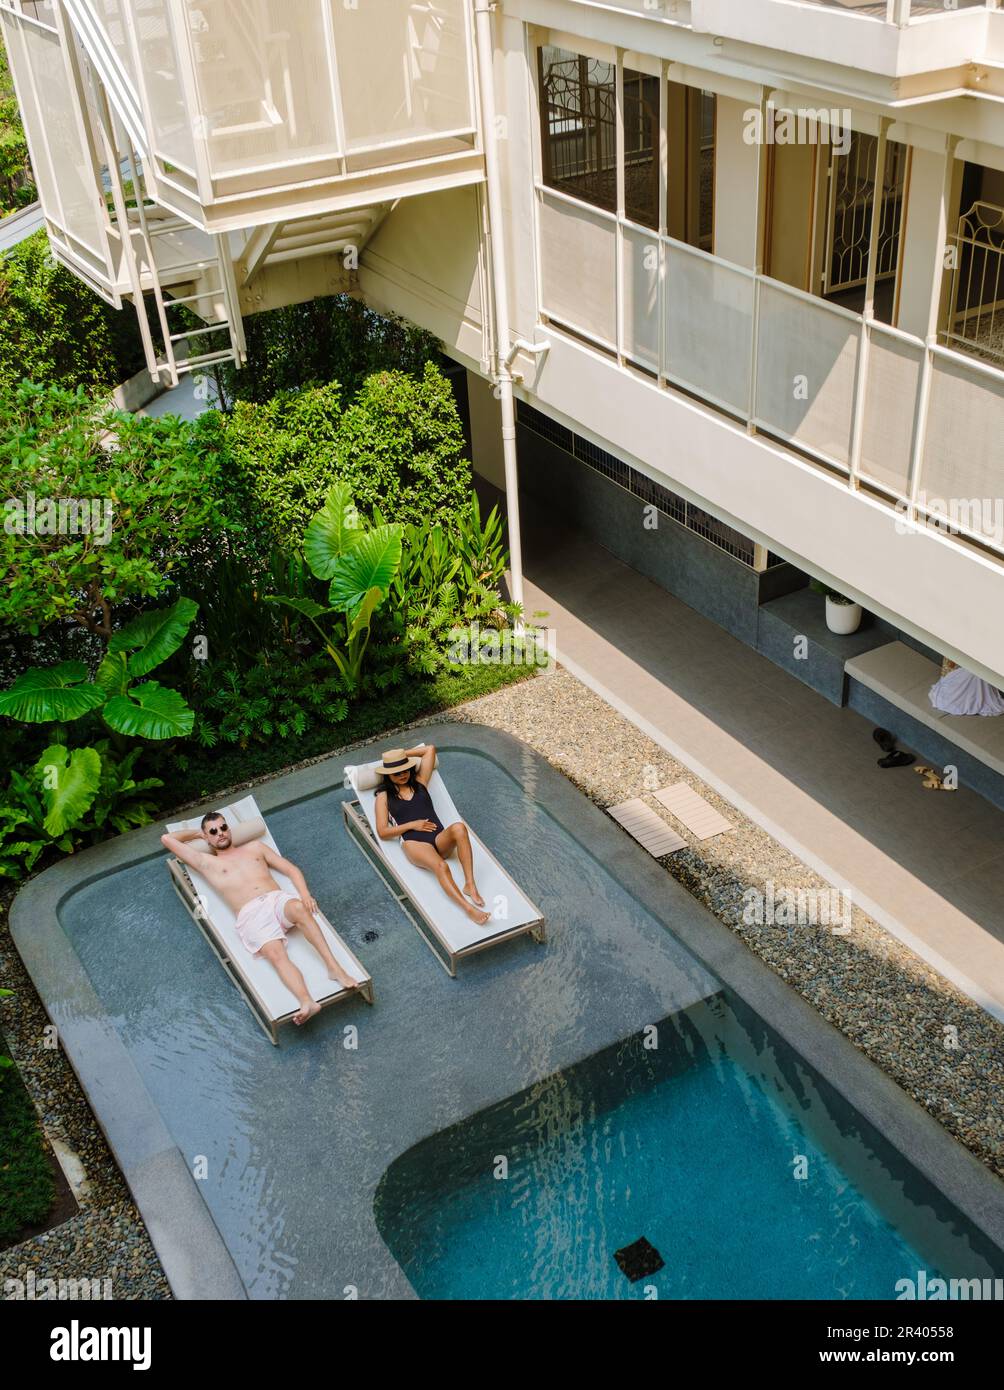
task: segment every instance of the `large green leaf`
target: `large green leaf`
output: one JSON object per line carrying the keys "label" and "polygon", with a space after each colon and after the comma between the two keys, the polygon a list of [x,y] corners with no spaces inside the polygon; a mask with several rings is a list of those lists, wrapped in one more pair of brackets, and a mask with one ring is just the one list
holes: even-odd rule
{"label": "large green leaf", "polygon": [[91,806],[100,787],[101,759],[96,749],[89,747],[74,749],[71,754],[64,745],[56,744],[46,749],[35,764],[34,771],[40,782],[41,793],[46,812],[44,823],[46,831],[53,837],[61,836],[84,816]]}
{"label": "large green leaf", "polygon": [[194,713],[180,694],[175,690],[163,687],[157,681],[148,681],[130,688],[127,694],[110,697],[104,707],[103,716],[110,729],[132,737],[161,740],[190,734],[194,725]]}
{"label": "large green leaf", "polygon": [[354,549],[364,534],[352,498],[351,489],[347,483],[337,482],[329,490],[324,506],[311,520],[304,535],[304,553],[311,570],[317,578],[331,579],[340,558]]}
{"label": "large green leaf", "polygon": [[152,610],[142,614],[112,636],[108,648],[110,655],[129,651],[128,668],[130,676],[134,678],[146,675],[180,648],[198,611],[199,604],[190,598],[181,597],[167,609]]}
{"label": "large green leaf", "polygon": [[125,652],[107,653],[100,664],[95,676],[96,683],[110,696],[125,694],[129,684],[128,659]]}
{"label": "large green leaf", "polygon": [[0,714],[29,723],[73,720],[103,705],[107,693],[99,686],[86,681],[87,671],[82,662],[67,661],[50,668],[32,668],[18,677],[7,691],[0,693]]}
{"label": "large green leaf", "polygon": [[383,591],[377,587],[373,587],[362,599],[348,632],[347,641],[350,646],[364,632],[368,630],[374,612],[384,597]]}
{"label": "large green leaf", "polygon": [[283,595],[264,595],[264,601],[285,606],[310,619],[315,619],[335,611],[307,598],[295,598]]}
{"label": "large green leaf", "polygon": [[347,554],[337,559],[329,590],[329,600],[333,607],[350,614],[372,588],[377,588],[386,594],[400,565],[402,553],[401,526],[386,523],[365,533],[354,548]]}

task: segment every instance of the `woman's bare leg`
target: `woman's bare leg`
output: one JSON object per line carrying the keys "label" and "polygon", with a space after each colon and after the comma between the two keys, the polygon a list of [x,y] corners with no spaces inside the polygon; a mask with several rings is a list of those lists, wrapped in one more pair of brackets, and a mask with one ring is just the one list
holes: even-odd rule
{"label": "woman's bare leg", "polygon": [[404,841],[404,851],[411,862],[435,874],[446,894],[478,925],[483,925],[490,920],[489,914],[475,907],[465,899],[456,884],[449,867],[439,853],[434,845],[415,841]]}
{"label": "woman's bare leg", "polygon": [[475,883],[473,864],[473,852],[468,828],[464,822],[458,821],[447,827],[436,837],[436,848],[446,858],[455,847],[464,872],[463,892],[480,908],[484,908],[484,901]]}

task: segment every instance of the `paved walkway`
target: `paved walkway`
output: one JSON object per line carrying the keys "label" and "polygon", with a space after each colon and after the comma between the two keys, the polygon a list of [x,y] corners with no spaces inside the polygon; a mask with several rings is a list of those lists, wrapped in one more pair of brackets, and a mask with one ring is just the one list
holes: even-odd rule
{"label": "paved walkway", "polygon": [[580,537],[540,525],[525,502],[523,530],[527,612],[547,611],[546,623],[555,628],[559,660],[697,774],[829,881],[852,891],[855,903],[997,1016],[1004,1017],[1004,813],[964,787],[952,794],[928,792],[910,769],[880,770],[869,722],[851,710],[836,707],[656,585]]}

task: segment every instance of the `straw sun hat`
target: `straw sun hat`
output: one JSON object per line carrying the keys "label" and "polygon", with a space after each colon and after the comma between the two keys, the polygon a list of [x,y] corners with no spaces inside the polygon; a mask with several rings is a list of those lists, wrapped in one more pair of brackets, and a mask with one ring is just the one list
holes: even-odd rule
{"label": "straw sun hat", "polygon": [[382,756],[382,762],[376,765],[375,771],[384,775],[398,774],[419,765],[420,761],[419,757],[407,756],[404,749],[399,748],[385,750]]}

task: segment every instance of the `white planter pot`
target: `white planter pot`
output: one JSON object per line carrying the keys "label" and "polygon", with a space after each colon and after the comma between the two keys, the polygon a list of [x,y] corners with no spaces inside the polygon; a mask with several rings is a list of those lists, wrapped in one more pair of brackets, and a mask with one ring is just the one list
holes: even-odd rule
{"label": "white planter pot", "polygon": [[836,603],[827,594],[826,599],[826,623],[829,630],[834,633],[844,635],[852,634],[858,629],[862,616],[862,606],[856,603],[844,604]]}

